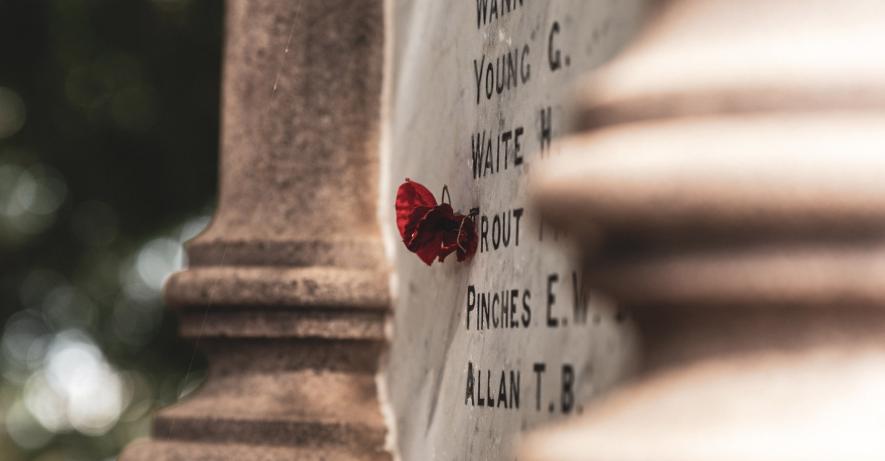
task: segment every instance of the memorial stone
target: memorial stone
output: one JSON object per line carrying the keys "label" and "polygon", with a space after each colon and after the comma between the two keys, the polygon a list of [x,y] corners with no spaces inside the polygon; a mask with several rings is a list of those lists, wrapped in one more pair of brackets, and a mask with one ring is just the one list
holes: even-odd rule
{"label": "memorial stone", "polygon": [[[158,413],[152,440],[131,445],[121,457],[124,461],[325,459],[482,460],[513,459],[520,434],[543,423],[581,414],[592,399],[630,374],[636,363],[636,338],[630,316],[609,301],[588,290],[573,246],[533,212],[528,196],[528,174],[542,159],[558,155],[553,140],[569,131],[576,121],[568,109],[572,84],[615,54],[636,29],[647,7],[643,0],[474,0],[458,2],[230,0],[227,13],[219,206],[211,226],[188,246],[190,268],[172,277],[166,288],[167,301],[180,312],[182,334],[207,353],[211,369],[206,384],[186,401]],[[457,211],[475,216],[478,251],[465,263],[452,258],[428,267],[404,247],[395,225],[394,193],[407,177],[424,184]]]}
{"label": "memorial stone", "polygon": [[[644,3],[637,1],[584,1],[477,0],[454,2],[418,2],[394,1],[393,53],[389,83],[390,107],[385,155],[382,164],[381,221],[394,269],[394,316],[391,347],[383,371],[386,411],[390,418],[392,448],[405,460],[513,459],[511,448],[521,433],[542,423],[582,413],[587,402],[629,374],[636,359],[635,337],[628,315],[584,287],[582,269],[570,244],[536,216],[529,199],[528,173],[543,159],[558,155],[552,140],[569,131],[575,120],[568,109],[571,90],[577,80],[610,58],[629,38],[642,18]],[[429,267],[404,248],[394,224],[394,192],[405,178],[421,182],[441,200],[444,188],[453,208],[465,214],[475,210],[479,246],[471,261],[459,264],[453,257]]]}

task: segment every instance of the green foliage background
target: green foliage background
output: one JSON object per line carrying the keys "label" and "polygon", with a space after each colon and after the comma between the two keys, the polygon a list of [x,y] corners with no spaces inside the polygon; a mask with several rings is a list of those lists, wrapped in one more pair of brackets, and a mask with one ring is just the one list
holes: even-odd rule
{"label": "green foliage background", "polygon": [[0,353],[0,460],[111,460],[132,438],[148,435],[151,412],[195,388],[205,367],[198,357],[188,374],[192,347],[175,339],[174,316],[163,308],[159,288],[165,275],[182,263],[181,244],[205,225],[211,212],[217,180],[218,115],[223,3],[210,0],[0,0],[0,320],[3,326]]}

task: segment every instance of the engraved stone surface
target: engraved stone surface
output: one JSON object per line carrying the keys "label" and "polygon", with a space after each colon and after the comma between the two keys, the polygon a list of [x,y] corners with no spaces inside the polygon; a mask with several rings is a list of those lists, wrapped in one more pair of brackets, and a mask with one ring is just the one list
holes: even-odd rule
{"label": "engraved stone surface", "polygon": [[[582,413],[585,404],[629,373],[634,363],[636,346],[631,320],[615,306],[585,289],[581,269],[568,242],[539,220],[528,200],[527,174],[541,159],[558,154],[550,141],[568,131],[574,122],[567,98],[573,83],[612,56],[636,29],[646,7],[642,1],[564,1],[481,0],[461,2],[415,2],[405,0],[393,2],[393,52],[388,87],[390,109],[381,184],[381,220],[395,270],[393,340],[383,373],[386,409],[393,424],[392,445],[404,460],[514,459],[511,448],[520,433],[543,422]],[[471,261],[459,264],[454,257],[428,267],[404,247],[394,223],[393,206],[396,187],[407,177],[426,185],[440,201],[444,186],[450,191],[452,208],[463,213],[478,207],[479,250]]]}

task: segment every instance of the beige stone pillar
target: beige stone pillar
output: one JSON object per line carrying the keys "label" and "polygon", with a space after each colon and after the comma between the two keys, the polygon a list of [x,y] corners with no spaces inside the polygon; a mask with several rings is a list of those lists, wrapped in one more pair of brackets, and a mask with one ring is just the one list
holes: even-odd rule
{"label": "beige stone pillar", "polygon": [[874,460],[885,458],[885,282],[885,5],[876,1],[731,0],[683,0],[667,2],[643,38],[621,57],[589,80],[581,97],[585,131],[561,144],[562,155],[540,169],[536,181],[539,202],[551,220],[585,240],[588,284],[630,308],[643,336],[645,375],[585,411],[577,421],[530,436],[521,459],[633,461]]}
{"label": "beige stone pillar", "polygon": [[223,84],[219,207],[209,228],[188,245],[189,269],[174,275],[166,285],[166,301],[179,313],[181,335],[195,341],[208,356],[210,369],[206,384],[192,396],[156,415],[152,440],[131,445],[121,458],[126,461],[265,460],[313,460],[388,459],[383,449],[386,433],[377,398],[375,375],[385,340],[384,324],[389,305],[387,275],[376,215],[384,33],[383,1],[229,0],[227,5]]}

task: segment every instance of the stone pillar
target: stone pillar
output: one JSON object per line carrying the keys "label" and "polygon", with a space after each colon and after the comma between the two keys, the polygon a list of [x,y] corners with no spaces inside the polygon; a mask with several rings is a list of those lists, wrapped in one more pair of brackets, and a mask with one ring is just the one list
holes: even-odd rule
{"label": "stone pillar", "polygon": [[588,284],[630,308],[643,336],[645,361],[644,376],[585,411],[580,420],[530,436],[522,460],[872,460],[885,457],[881,434],[885,428],[885,283],[885,20],[885,6],[880,2],[682,0],[667,2],[645,35],[627,53],[590,79],[581,96],[584,131],[561,144],[563,154],[538,171],[537,198],[550,220],[585,240]]}
{"label": "stone pillar", "polygon": [[389,306],[388,278],[376,216],[384,34],[383,1],[231,0],[227,4],[224,70],[219,204],[211,226],[187,246],[190,268],[173,276],[166,285],[166,301],[179,313],[181,334],[196,341],[209,358],[210,370],[207,382],[192,397],[157,414],[151,440],[130,446],[121,457],[126,461],[389,459],[384,450],[386,431],[377,396],[375,375],[385,340],[384,325]]}

